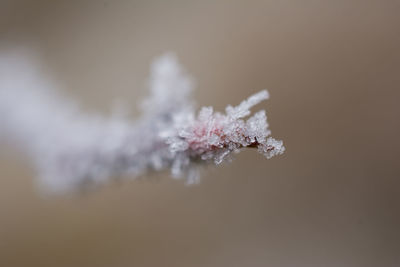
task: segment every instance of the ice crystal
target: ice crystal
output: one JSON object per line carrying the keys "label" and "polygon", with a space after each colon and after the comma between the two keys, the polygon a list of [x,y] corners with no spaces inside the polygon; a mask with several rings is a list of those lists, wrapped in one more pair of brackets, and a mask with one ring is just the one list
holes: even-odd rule
{"label": "ice crystal", "polygon": [[101,183],[118,174],[128,175],[134,177],[153,170],[170,169],[173,177],[185,177],[188,184],[199,182],[198,166],[208,162],[221,163],[233,153],[247,147],[255,148],[268,158],[284,153],[283,143],[270,137],[265,110],[260,111],[251,116],[251,108],[269,97],[268,92],[264,90],[251,96],[235,107],[227,106],[225,113],[215,112],[212,107],[202,107],[196,116],[191,97],[193,86],[192,78],[181,68],[174,54],[167,54],[155,60],[151,67],[149,83],[150,95],[141,103],[142,117],[133,122],[127,118],[119,116],[105,117],[81,112],[75,102],[60,94],[39,70],[39,66],[25,56],[17,53],[2,53],[0,57],[0,137],[16,144],[31,157],[37,168],[41,187],[52,191],[61,192],[75,189],[87,184]]}

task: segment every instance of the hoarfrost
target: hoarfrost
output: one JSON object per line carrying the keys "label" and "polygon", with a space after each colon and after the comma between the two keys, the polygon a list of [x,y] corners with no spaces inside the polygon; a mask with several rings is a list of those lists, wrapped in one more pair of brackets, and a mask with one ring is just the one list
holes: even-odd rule
{"label": "hoarfrost", "polygon": [[64,96],[55,87],[41,72],[38,64],[28,56],[20,53],[2,53],[0,57],[0,138],[14,143],[29,155],[37,168],[40,188],[53,192],[63,192],[76,189],[88,184],[100,184],[119,174],[129,175],[133,177],[155,170],[170,169],[172,176],[176,178],[185,177],[188,184],[194,184],[199,182],[198,166],[208,162],[219,164],[230,157],[232,152],[236,153],[246,147],[256,148],[268,158],[284,153],[283,143],[270,137],[265,111],[259,111],[245,121],[244,118],[250,115],[252,107],[269,97],[268,91],[264,90],[251,96],[235,107],[227,106],[225,114],[214,112],[213,107],[202,107],[196,117],[191,96],[193,85],[191,77],[183,70],[173,54],[167,54],[155,60],[151,67],[149,86],[150,95],[140,104],[143,116],[134,122],[124,117],[116,116],[108,118],[94,114],[83,113],[75,102]]}

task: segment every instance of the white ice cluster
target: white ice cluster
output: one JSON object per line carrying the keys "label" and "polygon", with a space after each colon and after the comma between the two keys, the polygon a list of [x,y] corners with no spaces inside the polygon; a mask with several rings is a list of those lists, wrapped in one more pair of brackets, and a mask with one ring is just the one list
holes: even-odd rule
{"label": "white ice cluster", "polygon": [[196,117],[191,96],[193,83],[191,79],[180,66],[174,55],[167,54],[159,58],[152,64],[149,82],[150,96],[141,103],[143,116],[134,122],[123,116],[112,116],[108,118],[98,115],[83,113],[76,103],[62,95],[40,71],[39,66],[26,56],[16,53],[2,53],[0,57],[0,137],[15,144],[28,154],[36,166],[41,187],[52,192],[63,192],[76,189],[89,184],[99,184],[119,175],[137,176],[156,170],[170,169],[173,177],[186,177],[189,184],[198,182],[197,166],[210,162],[217,164],[228,158],[232,152],[236,152],[246,147],[256,148],[268,158],[285,152],[282,143],[270,137],[265,111],[259,111],[245,121],[244,118],[250,115],[250,108],[269,97],[266,90],[253,95],[235,107],[228,106],[224,114],[213,111],[212,107],[203,107]]}

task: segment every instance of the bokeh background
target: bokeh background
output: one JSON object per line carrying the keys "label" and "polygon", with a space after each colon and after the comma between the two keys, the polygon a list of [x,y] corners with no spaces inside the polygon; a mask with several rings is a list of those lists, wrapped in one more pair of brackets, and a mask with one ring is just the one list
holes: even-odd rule
{"label": "bokeh background", "polygon": [[281,1],[154,1],[100,1],[0,0],[0,47],[25,46],[38,52],[46,66],[68,94],[80,101],[86,110],[108,114],[115,99],[124,99],[134,108],[144,94],[150,60],[166,51],[175,51],[188,71],[196,77],[197,85],[195,96],[200,105],[211,105],[221,110],[228,104],[235,104],[254,92],[268,87],[272,99],[260,106],[267,109],[273,136],[284,141],[288,151],[284,155],[268,160],[251,150],[239,154],[233,163],[203,170],[201,185],[188,187],[181,181],[171,180],[167,172],[137,179],[114,182],[94,191],[81,194],[45,198],[35,191],[33,168],[20,152],[6,146],[0,147],[0,266],[61,266],[122,266],[226,267],[291,266],[400,266],[400,169],[399,165],[400,133],[400,2],[395,0]]}

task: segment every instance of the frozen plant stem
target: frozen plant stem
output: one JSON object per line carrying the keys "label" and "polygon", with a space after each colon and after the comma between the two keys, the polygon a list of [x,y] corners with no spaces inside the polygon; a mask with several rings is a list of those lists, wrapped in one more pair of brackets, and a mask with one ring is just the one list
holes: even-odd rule
{"label": "frozen plant stem", "polygon": [[102,183],[114,175],[127,174],[133,177],[154,170],[170,169],[173,177],[186,177],[188,184],[198,182],[197,166],[207,163],[219,164],[230,157],[232,152],[237,152],[246,147],[255,148],[268,158],[284,153],[283,143],[272,138],[268,127],[266,114],[263,109],[250,117],[250,109],[257,104],[269,97],[268,92],[264,90],[251,96],[235,107],[228,106],[224,113],[214,112],[213,107],[203,107],[196,116],[191,95],[193,88],[192,80],[179,65],[174,55],[167,54],[155,60],[151,67],[149,83],[150,96],[141,103],[142,117],[133,122],[124,117],[116,116],[109,118],[81,112],[75,102],[63,96],[39,71],[39,67],[25,56],[18,54],[2,53],[0,57],[0,137],[14,143],[29,154],[37,168],[40,185],[44,188],[53,192],[61,192],[75,189],[87,184]]}

